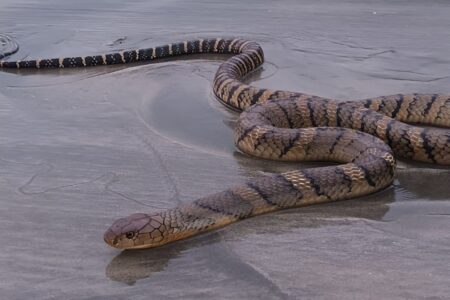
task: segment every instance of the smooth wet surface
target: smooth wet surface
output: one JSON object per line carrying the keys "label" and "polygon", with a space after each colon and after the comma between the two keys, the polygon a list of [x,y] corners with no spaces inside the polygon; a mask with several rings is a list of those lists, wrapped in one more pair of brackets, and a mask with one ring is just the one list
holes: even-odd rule
{"label": "smooth wet surface", "polygon": [[[226,188],[261,172],[285,171],[293,166],[247,158],[233,149],[232,127],[237,115],[217,103],[211,93],[211,81],[222,57],[211,56],[148,65],[116,66],[70,70],[0,71],[0,299],[297,299],[301,298],[338,299],[447,299],[450,292],[450,172],[448,168],[402,162],[394,186],[378,194],[359,199],[280,212],[247,220],[215,232],[153,250],[120,252],[107,246],[102,239],[103,233],[115,219],[136,212],[168,208]],[[18,41],[21,47],[14,59],[68,56],[103,53],[121,49],[155,46],[196,37],[223,37],[238,36],[259,41],[265,50],[266,64],[247,80],[257,86],[298,91],[341,99],[354,99],[405,92],[450,93],[450,40],[448,36],[450,5],[445,1],[338,1],[206,1],[120,1],[2,0],[0,4],[0,28]]]}

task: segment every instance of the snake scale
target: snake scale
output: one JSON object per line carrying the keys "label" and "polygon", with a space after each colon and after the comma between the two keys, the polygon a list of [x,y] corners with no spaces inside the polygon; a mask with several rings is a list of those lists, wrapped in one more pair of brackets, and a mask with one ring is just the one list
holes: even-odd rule
{"label": "snake scale", "polygon": [[[266,89],[244,84],[241,79],[260,66],[264,60],[263,50],[258,43],[243,39],[224,39],[216,38],[180,42],[152,48],[124,51],[104,55],[0,62],[1,68],[66,68],[127,63],[199,53],[222,53],[231,55],[217,70],[213,83],[213,90],[219,101],[231,108],[242,111],[235,127],[235,144],[244,153],[261,158],[288,161],[328,161],[340,163],[330,166],[294,170],[284,173],[266,175],[220,192],[163,211],[150,213],[137,213],[114,222],[104,235],[105,243],[120,249],[134,249],[155,247],[227,225],[236,221],[277,210],[358,197],[379,191],[391,185],[395,176],[396,157],[449,166],[450,164],[450,96],[435,94],[400,94],[355,101],[342,102],[301,93]],[[13,47],[7,54],[13,53],[18,49]],[[426,125],[419,128],[410,124]]]}

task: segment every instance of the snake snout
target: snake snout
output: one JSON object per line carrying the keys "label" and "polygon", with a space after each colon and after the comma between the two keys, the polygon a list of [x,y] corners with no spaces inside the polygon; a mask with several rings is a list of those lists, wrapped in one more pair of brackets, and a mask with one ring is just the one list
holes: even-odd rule
{"label": "snake snout", "polygon": [[119,242],[119,239],[116,233],[113,232],[111,228],[107,230],[104,235],[104,241],[109,245],[113,247],[117,247]]}

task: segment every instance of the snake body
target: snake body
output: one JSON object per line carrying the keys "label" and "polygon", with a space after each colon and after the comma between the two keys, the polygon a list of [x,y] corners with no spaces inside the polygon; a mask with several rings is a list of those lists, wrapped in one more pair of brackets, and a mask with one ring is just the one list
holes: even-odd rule
{"label": "snake body", "polygon": [[[333,161],[341,164],[330,166],[295,170],[284,173],[266,175],[231,188],[167,210],[151,213],[138,213],[115,221],[104,235],[105,243],[120,249],[132,249],[156,247],[207,231],[219,228],[242,219],[283,209],[352,198],[380,191],[391,184],[395,175],[396,157],[443,165],[450,165],[450,130],[444,128],[450,128],[450,99],[449,95],[429,94],[401,94],[356,101],[341,102],[301,93],[266,89],[244,84],[241,79],[264,62],[263,50],[256,42],[240,39],[222,39],[218,38],[179,42],[159,47],[125,51],[105,55],[17,61],[0,61],[1,68],[55,68],[82,67],[136,62],[197,53],[220,53],[233,55],[220,66],[214,77],[213,90],[218,99],[227,106],[242,112],[235,127],[235,144],[243,153],[262,158],[289,161]],[[417,127],[409,124],[427,125],[427,127]]]}

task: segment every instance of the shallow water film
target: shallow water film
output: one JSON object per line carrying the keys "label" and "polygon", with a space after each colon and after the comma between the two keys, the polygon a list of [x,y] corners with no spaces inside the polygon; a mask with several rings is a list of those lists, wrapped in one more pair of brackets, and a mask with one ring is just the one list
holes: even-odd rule
{"label": "shallow water film", "polygon": [[[401,161],[394,185],[383,192],[353,200],[279,212],[239,222],[221,230],[152,250],[119,252],[103,243],[103,233],[115,219],[133,213],[169,208],[224,189],[265,172],[278,172],[293,168],[292,164],[267,162],[246,157],[235,150],[231,130],[238,115],[217,103],[211,92],[211,81],[224,56],[200,56],[193,59],[174,60],[153,64],[124,65],[67,70],[0,71],[0,299],[160,299],[350,299],[448,299],[450,291],[450,170],[446,168]],[[450,3],[446,1],[335,1],[331,0],[273,1],[203,1],[197,0],[135,1],[1,0],[0,5],[0,32],[14,36],[21,48],[11,59],[42,58],[93,54],[152,46],[199,37],[242,37],[260,42],[265,52],[266,64],[245,80],[260,87],[297,91],[345,100],[410,92],[450,94]]]}

